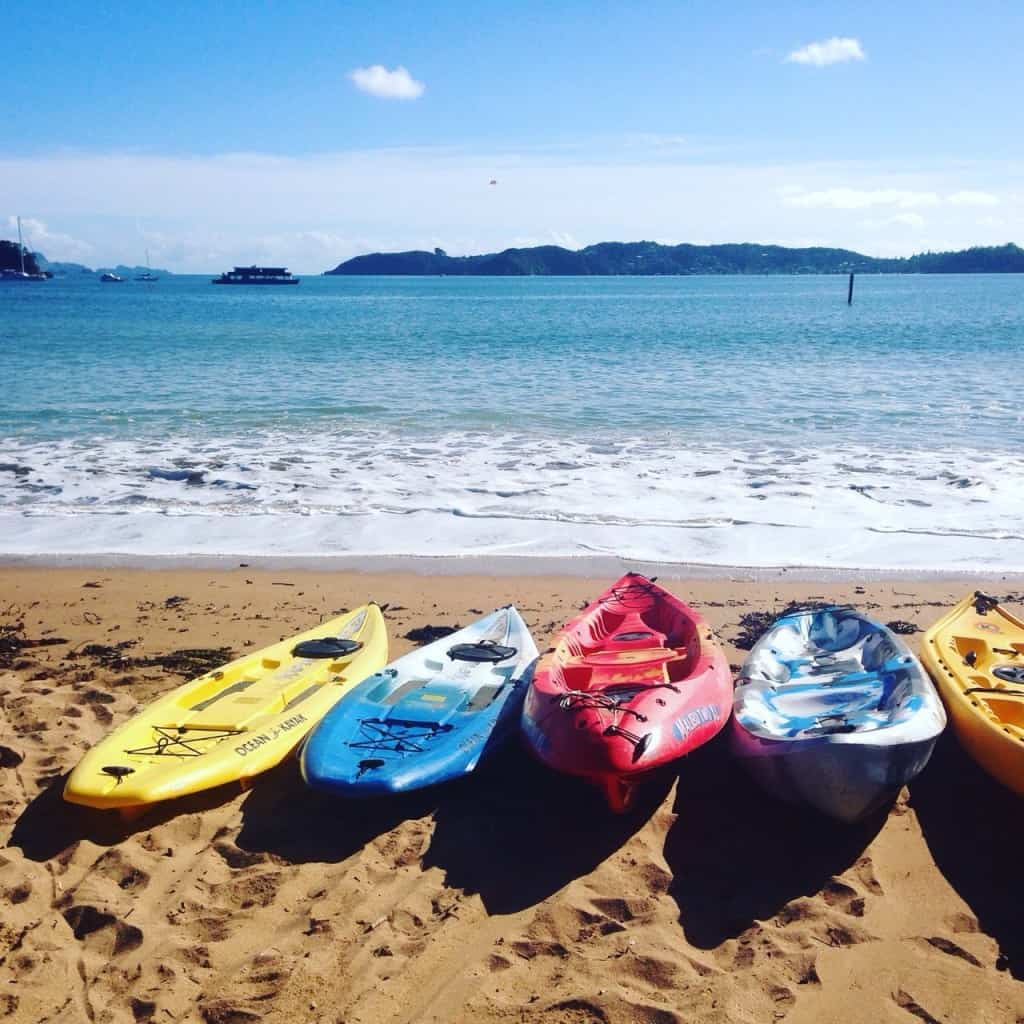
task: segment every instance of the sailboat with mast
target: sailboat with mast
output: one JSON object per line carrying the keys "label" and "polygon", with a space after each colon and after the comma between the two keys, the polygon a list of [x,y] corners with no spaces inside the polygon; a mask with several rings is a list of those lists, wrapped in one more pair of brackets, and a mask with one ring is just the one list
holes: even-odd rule
{"label": "sailboat with mast", "polygon": [[18,245],[20,265],[20,271],[10,268],[0,269],[0,280],[7,281],[42,281],[47,279],[45,274],[39,273],[30,273],[25,271],[25,249],[22,238],[22,228],[20,215],[17,219],[18,231]]}
{"label": "sailboat with mast", "polygon": [[154,282],[159,281],[159,277],[151,272],[149,251],[147,247],[146,252],[146,271],[143,273],[135,276],[134,280],[140,282]]}

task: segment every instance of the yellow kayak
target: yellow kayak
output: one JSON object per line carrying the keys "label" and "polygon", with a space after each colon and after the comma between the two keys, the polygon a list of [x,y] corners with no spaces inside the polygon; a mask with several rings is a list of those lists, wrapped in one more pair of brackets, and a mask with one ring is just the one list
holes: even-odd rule
{"label": "yellow kayak", "polygon": [[924,634],[922,660],[935,680],[961,744],[984,769],[1009,788],[1024,796],[1024,623],[999,606],[996,600],[978,592],[960,602]]}
{"label": "yellow kayak", "polygon": [[87,753],[70,775],[64,790],[65,800],[97,808],[131,808],[167,800],[232,782],[242,783],[280,763],[348,690],[385,666],[389,649],[383,615],[373,603],[303,633],[243,657],[187,683],[150,704]]}

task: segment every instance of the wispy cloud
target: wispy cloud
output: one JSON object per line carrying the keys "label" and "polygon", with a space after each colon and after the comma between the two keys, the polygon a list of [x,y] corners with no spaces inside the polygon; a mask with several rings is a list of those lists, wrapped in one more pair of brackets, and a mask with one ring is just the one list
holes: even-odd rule
{"label": "wispy cloud", "polygon": [[410,100],[419,98],[425,92],[425,85],[413,78],[405,66],[398,66],[391,71],[379,63],[371,66],[357,68],[349,72],[349,77],[359,90],[379,98],[387,99]]}
{"label": "wispy cloud", "polygon": [[953,193],[947,197],[947,202],[956,206],[995,206],[1001,202],[997,196],[987,192],[966,190]]}
{"label": "wispy cloud", "polygon": [[782,197],[783,203],[788,206],[804,208],[862,209],[878,206],[891,206],[903,209],[938,205],[942,200],[935,191],[916,191],[900,189],[878,189],[866,190],[840,187],[808,192],[794,192],[790,189]]}
{"label": "wispy cloud", "polygon": [[859,39],[851,37],[832,37],[825,40],[810,43],[789,53],[785,59],[786,62],[822,67],[850,61],[860,61],[867,58]]}
{"label": "wispy cloud", "polygon": [[[44,253],[49,260],[80,262],[88,260],[94,252],[92,244],[64,233],[51,231],[43,221],[29,217],[23,217],[21,222],[24,242],[27,249]],[[11,215],[6,218],[6,225],[12,238],[16,238],[17,224],[17,215]]]}

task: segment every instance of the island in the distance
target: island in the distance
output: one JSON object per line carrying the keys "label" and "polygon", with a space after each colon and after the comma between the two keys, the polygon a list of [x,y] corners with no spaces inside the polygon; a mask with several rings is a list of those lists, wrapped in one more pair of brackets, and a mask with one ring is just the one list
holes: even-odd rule
{"label": "island in the distance", "polygon": [[955,252],[925,253],[903,258],[877,258],[842,249],[820,247],[798,248],[747,243],[712,245],[665,245],[648,241],[628,243],[603,242],[574,251],[557,246],[507,249],[498,253],[451,258],[444,250],[364,254],[341,263],[324,275],[457,275],[500,276],[568,275],[817,274],[850,272],[873,273],[1024,273],[1024,250],[1012,243],[996,247],[977,247]]}
{"label": "island in the distance", "polygon": [[[51,262],[40,252],[33,252],[24,247],[24,263],[25,271],[30,274],[43,274],[49,277],[77,275],[92,275],[112,271],[122,277],[131,277],[138,274],[151,273],[161,276],[171,276],[171,271],[138,265],[134,266],[120,265],[114,268],[101,268],[94,270],[82,264],[70,262]],[[21,256],[18,243],[13,241],[0,239],[0,269],[20,270]]]}

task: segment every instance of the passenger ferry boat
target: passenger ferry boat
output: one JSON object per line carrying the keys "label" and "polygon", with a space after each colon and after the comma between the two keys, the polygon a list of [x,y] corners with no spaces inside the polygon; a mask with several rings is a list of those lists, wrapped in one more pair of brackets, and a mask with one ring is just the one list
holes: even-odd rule
{"label": "passenger ferry boat", "polygon": [[250,285],[298,285],[300,278],[288,272],[287,268],[279,267],[259,267],[254,265],[249,267],[235,267],[232,271],[223,273],[219,278],[212,279],[212,283],[217,284]]}

